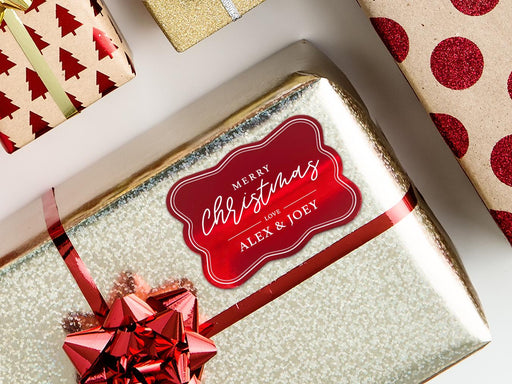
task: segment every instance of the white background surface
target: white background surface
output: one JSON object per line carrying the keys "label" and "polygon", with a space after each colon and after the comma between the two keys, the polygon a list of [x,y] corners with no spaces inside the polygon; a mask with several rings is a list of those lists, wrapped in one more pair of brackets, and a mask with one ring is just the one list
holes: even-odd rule
{"label": "white background surface", "polygon": [[58,127],[13,155],[8,155],[0,150],[0,221],[44,192],[154,125],[216,86],[283,47],[302,38],[310,40],[328,55],[349,77],[389,139],[402,163],[455,243],[481,299],[495,340],[489,346],[433,380],[433,384],[512,383],[512,305],[510,301],[512,290],[512,249],[493,221],[392,59],[380,41],[355,0],[268,0],[236,22],[184,53],[176,53],[139,0],[105,0],[133,50],[137,78],[84,111],[81,115]]}

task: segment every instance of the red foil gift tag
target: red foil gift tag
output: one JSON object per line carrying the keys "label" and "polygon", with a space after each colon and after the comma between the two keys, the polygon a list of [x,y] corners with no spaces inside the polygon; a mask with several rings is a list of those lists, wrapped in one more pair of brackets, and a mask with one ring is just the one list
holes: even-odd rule
{"label": "red foil gift tag", "polygon": [[342,175],[342,161],[338,153],[324,144],[321,124],[310,116],[295,116],[285,121],[261,141],[239,147],[231,152],[216,166],[185,178],[174,185],[169,192],[167,202],[170,213],[184,224],[183,234],[187,245],[202,256],[204,274],[208,281],[219,288],[233,288],[241,285],[269,261],[287,257],[296,253],[317,233],[348,223],[358,214],[361,204],[361,194],[356,185]]}

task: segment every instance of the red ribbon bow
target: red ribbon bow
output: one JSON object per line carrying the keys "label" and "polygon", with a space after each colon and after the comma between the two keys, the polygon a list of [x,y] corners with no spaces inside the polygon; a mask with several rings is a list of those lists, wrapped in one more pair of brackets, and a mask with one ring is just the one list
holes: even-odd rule
{"label": "red ribbon bow", "polygon": [[146,302],[133,294],[116,299],[110,309],[102,326],[67,335],[63,348],[81,376],[81,383],[88,384],[110,383],[121,384],[151,384],[155,383],[176,384],[199,384],[203,365],[216,354],[216,348],[213,342],[198,333],[198,321],[197,298],[187,289],[180,289],[149,297]]}
{"label": "red ribbon bow", "polygon": [[89,304],[100,326],[67,335],[63,348],[81,376],[81,384],[199,384],[204,364],[216,354],[215,343],[198,333],[198,318],[197,297],[186,288],[150,294],[145,301],[133,294],[117,298],[109,307],[93,280],[88,269],[79,256],[68,237],[61,223],[53,190],[43,196],[46,223],[51,237]]}

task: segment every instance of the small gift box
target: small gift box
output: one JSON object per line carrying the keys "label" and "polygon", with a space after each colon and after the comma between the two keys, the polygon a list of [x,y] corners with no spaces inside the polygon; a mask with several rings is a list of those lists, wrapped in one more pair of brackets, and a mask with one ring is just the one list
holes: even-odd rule
{"label": "small gift box", "polygon": [[230,23],[237,20],[244,14],[264,1],[264,0],[183,0],[176,1],[157,0],[144,0],[144,3],[176,50],[180,52],[184,51]]}
{"label": "small gift box", "polygon": [[76,375],[67,353],[85,383],[129,382],[206,383],[274,382],[383,383],[420,383],[486,345],[491,337],[477,297],[449,240],[410,182],[352,86],[337,68],[307,42],[300,42],[262,62],[55,189],[56,202],[51,193],[0,224],[0,299],[0,377],[10,377],[13,382],[71,383]]}
{"label": "small gift box", "polygon": [[128,47],[117,30],[109,12],[101,0],[0,0],[0,141],[9,154],[35,139],[133,78],[135,74]]}
{"label": "small gift box", "polygon": [[510,242],[512,238],[512,117],[510,110],[512,103],[512,68],[510,64],[512,48],[509,42],[512,31],[510,20],[512,12],[509,2],[502,0],[483,1],[445,0],[432,0],[427,3],[417,2],[409,4],[384,0],[359,0],[360,4],[370,17],[373,25],[391,53],[431,117],[435,125],[477,190],[496,221]]}

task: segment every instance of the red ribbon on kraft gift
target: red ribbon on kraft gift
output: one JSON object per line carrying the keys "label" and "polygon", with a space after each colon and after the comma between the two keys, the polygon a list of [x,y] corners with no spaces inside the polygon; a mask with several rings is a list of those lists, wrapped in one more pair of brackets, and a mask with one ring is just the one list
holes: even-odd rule
{"label": "red ribbon on kraft gift", "polygon": [[49,234],[101,326],[67,335],[63,348],[81,376],[81,384],[151,384],[156,383],[179,384],[199,384],[204,366],[216,353],[216,346],[210,338],[259,309],[392,227],[412,212],[417,205],[417,199],[412,185],[402,199],[391,208],[269,284],[219,314],[199,325],[197,299],[190,291],[183,289],[151,295],[145,301],[133,294],[118,299],[109,307],[93,280],[89,271],[74,248],[61,223],[53,189],[47,192],[42,198],[46,222]]}

